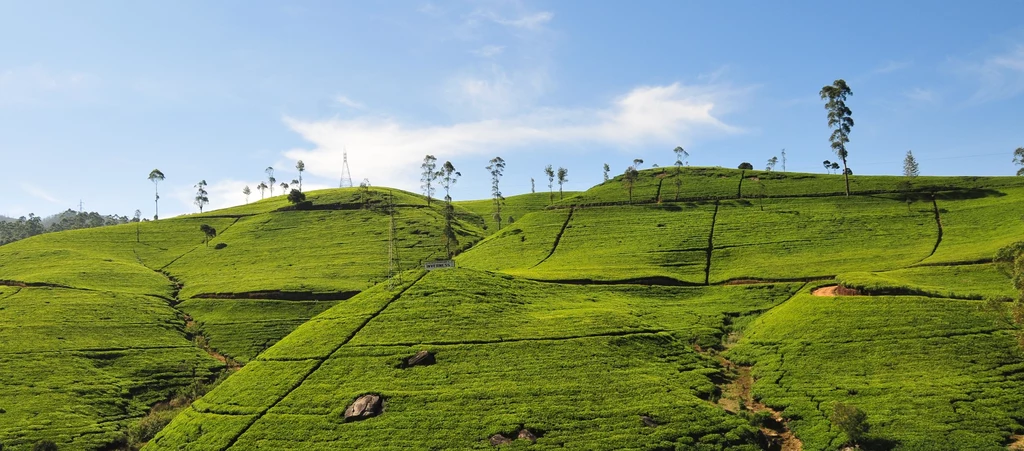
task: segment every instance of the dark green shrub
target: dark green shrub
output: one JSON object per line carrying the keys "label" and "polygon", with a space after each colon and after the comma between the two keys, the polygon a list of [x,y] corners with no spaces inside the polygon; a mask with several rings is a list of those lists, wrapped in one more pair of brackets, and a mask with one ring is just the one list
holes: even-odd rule
{"label": "dark green shrub", "polygon": [[867,421],[867,414],[855,406],[837,402],[834,406],[830,420],[834,426],[847,435],[849,444],[856,444],[860,442],[869,429],[870,426]]}
{"label": "dark green shrub", "polygon": [[163,410],[156,410],[151,412],[137,423],[130,426],[128,430],[128,441],[131,446],[137,447],[149,441],[173,419],[180,409],[165,409]]}
{"label": "dark green shrub", "polygon": [[287,199],[293,204],[298,204],[306,200],[305,194],[293,188],[288,194]]}
{"label": "dark green shrub", "polygon": [[53,441],[47,440],[40,440],[33,446],[32,451],[57,451],[58,449],[57,445]]}

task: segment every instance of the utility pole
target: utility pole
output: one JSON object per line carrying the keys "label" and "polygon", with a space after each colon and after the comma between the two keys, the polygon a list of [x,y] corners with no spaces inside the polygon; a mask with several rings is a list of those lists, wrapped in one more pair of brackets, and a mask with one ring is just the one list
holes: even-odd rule
{"label": "utility pole", "polygon": [[79,213],[80,215],[83,211],[83,203],[81,199],[80,198],[79,207]]}

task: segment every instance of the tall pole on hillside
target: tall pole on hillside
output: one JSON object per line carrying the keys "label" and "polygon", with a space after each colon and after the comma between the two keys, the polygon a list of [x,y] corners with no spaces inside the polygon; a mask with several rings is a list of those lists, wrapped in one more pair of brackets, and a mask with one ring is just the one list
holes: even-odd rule
{"label": "tall pole on hillside", "polygon": [[348,163],[347,158],[347,149],[343,149],[343,164],[341,178],[339,187],[344,188],[349,187],[347,188],[353,187],[353,185]]}

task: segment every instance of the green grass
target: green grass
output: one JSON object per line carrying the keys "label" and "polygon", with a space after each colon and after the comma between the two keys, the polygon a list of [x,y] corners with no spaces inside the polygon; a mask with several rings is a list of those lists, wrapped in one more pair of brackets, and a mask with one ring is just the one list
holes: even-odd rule
{"label": "green grass", "polygon": [[[510,226],[509,219],[517,221],[531,213],[540,211],[562,200],[567,201],[580,192],[573,191],[564,191],[561,200],[559,193],[545,193],[541,192],[510,196],[506,198],[502,210],[502,227]],[[485,230],[492,232],[497,231],[497,224],[493,217],[494,211],[493,199],[480,199],[482,200],[462,201],[453,202],[457,206],[463,208],[485,220]]]}
{"label": "green grass", "polygon": [[[915,264],[927,258],[937,242],[938,229],[931,204],[919,204],[910,209],[899,199],[883,196],[772,199],[763,209],[759,202],[740,200],[721,201],[717,209],[713,203],[687,202],[675,204],[576,208],[567,224],[568,211],[560,210],[537,212],[480,243],[459,258],[459,263],[467,267],[497,271],[533,279],[613,281],[663,278],[691,284],[705,284],[708,242],[714,217],[714,233],[709,282],[714,283],[737,279],[787,280],[832,275],[847,271],[895,269]],[[556,248],[553,243],[564,226]]]}
{"label": "green grass", "polygon": [[998,250],[1020,240],[1024,233],[1024,189],[1016,188],[1003,190],[978,198],[968,198],[962,199],[951,196],[947,198],[940,197],[936,202],[939,208],[943,229],[943,239],[935,254],[921,263],[926,264],[946,264],[962,262],[990,261]]}
{"label": "green grass", "polygon": [[12,449],[22,449],[42,439],[49,439],[71,449],[98,449],[118,439],[129,421],[145,413],[151,404],[166,398],[176,390],[193,382],[195,378],[206,379],[222,365],[192,345],[183,333],[184,322],[164,300],[150,296],[52,288],[6,288],[0,297],[0,395],[0,443]]}
{"label": "green grass", "polygon": [[[390,217],[381,210],[347,210],[277,212],[242,218],[226,232],[214,239],[209,247],[198,248],[175,261],[166,269],[184,283],[180,296],[187,298],[202,294],[225,293],[245,293],[255,291],[280,291],[324,293],[361,291],[385,279],[388,267],[388,241]],[[441,236],[442,218],[438,210],[423,208],[399,208],[396,213],[397,231],[397,246],[404,269],[421,266],[422,262],[446,257]],[[458,228],[461,246],[468,247],[480,238],[473,226]],[[221,243],[227,246],[218,250],[215,245]]]}
{"label": "green grass", "polygon": [[[652,203],[663,202],[746,198],[751,199],[760,198],[841,196],[845,194],[844,178],[840,175],[747,171],[714,167],[684,167],[679,172],[673,167],[641,170],[633,188],[632,203]],[[910,185],[910,192],[958,191],[967,196],[976,196],[996,193],[1007,189],[1024,186],[1024,179],[1012,177],[930,177],[917,177]],[[629,202],[629,192],[623,182],[622,175],[618,175],[605,182],[562,202],[563,205],[578,205]],[[850,177],[851,194],[903,193],[905,189],[899,184],[904,181],[903,177],[854,175]],[[676,179],[680,181],[679,193],[676,197]],[[740,184],[741,174],[743,178],[742,188]]]}
{"label": "green grass", "polygon": [[[46,437],[69,449],[100,449],[117,440],[149,407],[224,367],[188,339],[197,329],[211,348],[246,365],[175,418],[146,449],[459,449],[493,449],[486,438],[527,427],[542,435],[536,444],[518,441],[507,449],[757,449],[757,428],[714,403],[727,372],[714,354],[723,349],[734,362],[754,365],[754,395],[783,413],[807,450],[837,449],[843,440],[826,418],[835,401],[864,408],[872,425],[869,445],[886,449],[1004,449],[1010,434],[1024,432],[1024,355],[980,299],[1006,300],[1017,295],[1001,265],[987,263],[1002,246],[1021,240],[1024,178],[919,177],[908,205],[895,177],[853,176],[854,197],[845,197],[841,176],[748,171],[738,200],[741,170],[684,167],[677,202],[674,168],[643,170],[630,206],[620,178],[549,204],[548,193],[510,196],[502,215],[516,220],[495,231],[490,200],[457,202],[458,268],[424,273],[421,262],[442,258],[442,205],[398,189],[339,189],[308,192],[312,206],[298,212],[280,195],[246,205],[161,221],[51,234],[0,247],[0,280],[6,281],[0,290],[0,445],[19,451]],[[405,282],[391,291],[386,285],[389,221],[383,206],[390,190],[396,204],[397,242]],[[344,424],[340,414],[357,395],[370,392],[384,394],[387,410],[378,418]],[[801,280],[836,275],[839,283],[877,294],[916,294],[828,298],[811,296]],[[424,348],[436,353],[438,364],[401,370],[398,362]],[[200,224],[211,224],[220,234],[204,246]],[[651,415],[661,424],[656,429],[642,425],[640,415]],[[722,284],[739,279],[761,280],[749,285]],[[197,323],[186,330],[186,314]]]}
{"label": "green grass", "polygon": [[[100,449],[120,439],[128,425],[144,414],[151,405],[198,381],[211,379],[224,366],[192,343],[185,328],[185,312],[194,317],[209,347],[245,363],[302,324],[339,301],[301,300],[305,293],[356,293],[385,277],[389,218],[380,211],[384,191],[326,190],[309,195],[322,210],[278,212],[289,205],[277,198],[233,209],[159,221],[57,233],[0,247],[0,281],[14,285],[36,284],[62,288],[0,286],[0,355],[9,371],[1,373],[5,389],[0,412],[0,445],[19,450],[43,438],[74,449]],[[440,251],[440,205],[428,209],[419,197],[395,190],[399,248],[405,267],[416,267],[422,260],[437,258]],[[231,299],[187,299],[199,293],[247,293],[261,291],[282,292],[300,300]],[[479,239],[481,219],[459,208],[457,230],[466,248]],[[200,224],[212,225],[220,235],[205,246]],[[36,366],[44,367],[53,374],[28,369]],[[328,236],[333,245],[325,246],[321,239]],[[217,243],[230,244],[224,249],[215,249]]]}
{"label": "green grass", "polygon": [[[592,207],[575,209],[571,220],[564,222],[569,213],[565,210],[547,211],[530,215],[520,224],[516,224],[472,249],[460,258],[459,262],[469,267],[504,271],[518,276],[548,280],[583,280],[620,281],[640,278],[663,277],[691,283],[703,283],[707,243],[714,205],[690,203],[681,205]],[[555,239],[564,224],[564,230],[553,253]]]}
{"label": "green grass", "polygon": [[178,309],[196,319],[210,346],[219,352],[242,363],[246,363],[311,318],[337,304],[339,301],[313,301],[225,299],[192,299],[177,305]]}
{"label": "green grass", "polygon": [[982,308],[983,302],[901,296],[827,298],[801,294],[753,321],[740,345],[729,353],[732,360],[755,364],[754,394],[767,404],[781,410],[807,450],[832,450],[846,439],[830,427],[827,417],[834,402],[853,404],[865,411],[872,426],[869,436],[874,446],[911,450],[952,449],[966,450],[1003,449],[1011,431],[1021,431],[1024,408],[1024,362],[1010,335],[1001,329]]}
{"label": "green grass", "polygon": [[1012,284],[1009,265],[991,264],[977,264],[975,265],[941,266],[922,266],[883,272],[858,272],[841,274],[836,278],[842,285],[871,293],[921,294],[939,297],[955,298],[1009,300],[1017,296]]}
{"label": "green grass", "polygon": [[[545,433],[535,448],[606,449],[635,449],[703,443],[710,449],[754,449],[751,426],[703,400],[716,391],[710,377],[720,372],[717,362],[694,351],[693,344],[708,346],[720,343],[734,321],[772,308],[796,292],[796,283],[707,288],[549,284],[465,269],[433,271],[402,291],[390,292],[379,286],[341,303],[306,323],[193,406],[195,413],[206,415],[212,432],[225,429],[211,415],[262,415],[235,443],[237,449],[264,447],[283,449],[353,448],[378,443],[377,447],[397,449],[405,447],[487,449],[486,438],[494,433],[511,431],[521,424]],[[338,420],[349,400],[364,392],[380,392],[388,398],[387,411],[381,418],[348,425]],[[183,446],[185,436],[202,441],[204,437],[186,434],[192,420],[172,423],[150,447],[154,449]],[[438,365],[404,370],[396,368],[401,359],[425,347],[438,353]],[[654,430],[639,423],[639,415],[649,414],[665,424]]]}
{"label": "green grass", "polygon": [[759,204],[736,201],[723,202],[717,216],[711,272],[711,281],[752,278],[757,279],[786,279],[833,275],[847,271],[896,269],[914,264],[926,258],[934,247],[938,232],[932,209],[924,207],[909,209],[899,200],[875,196],[855,196],[848,198],[798,198],[774,200],[762,210]]}

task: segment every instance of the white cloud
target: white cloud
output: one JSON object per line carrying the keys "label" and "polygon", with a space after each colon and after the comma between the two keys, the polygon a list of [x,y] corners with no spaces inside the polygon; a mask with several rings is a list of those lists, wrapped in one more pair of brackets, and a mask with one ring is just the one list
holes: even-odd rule
{"label": "white cloud", "polygon": [[449,79],[444,90],[446,100],[458,108],[462,112],[471,111],[483,117],[503,116],[520,111],[531,105],[546,92],[550,83],[546,68],[542,66],[533,67],[520,71],[509,73],[501,65],[491,63],[486,69],[472,71],[455,76]]}
{"label": "white cloud", "polygon": [[904,92],[903,95],[910,100],[923,103],[935,103],[937,100],[937,96],[935,92],[931,90],[916,87],[911,90]]}
{"label": "white cloud", "polygon": [[723,112],[728,102],[738,91],[721,85],[688,86],[677,83],[672,85],[638,87],[601,109],[539,109],[510,118],[462,122],[449,125],[420,125],[400,123],[396,120],[371,117],[306,121],[287,117],[283,119],[289,127],[315,146],[310,149],[292,149],[283,154],[290,160],[303,159],[311,173],[322,177],[337,178],[342,166],[342,150],[347,147],[353,179],[369,178],[373,184],[415,189],[419,162],[426,153],[443,160],[469,154],[561,144],[595,144],[622,147],[650,144],[672,144],[691,140],[695,136],[705,134],[738,133],[740,129],[722,122],[716,115]]}
{"label": "white cloud", "polygon": [[487,45],[485,46],[470,52],[478,57],[488,58],[496,56],[500,54],[505,50],[505,46],[493,45]]}
{"label": "white cloud", "polygon": [[514,19],[505,19],[498,16],[493,16],[491,19],[500,24],[510,26],[532,30],[536,30],[549,21],[554,17],[553,13],[547,12],[546,11],[527,15]]}
{"label": "white cloud", "polygon": [[26,183],[22,183],[21,186],[22,190],[32,196],[46,201],[52,203],[57,203],[61,202],[61,201],[44,190],[36,186]]}
{"label": "white cloud", "polygon": [[339,103],[348,107],[356,109],[363,109],[366,107],[361,103],[357,102],[343,95],[339,95],[334,99]]}
{"label": "white cloud", "polygon": [[954,70],[977,80],[979,85],[971,99],[972,102],[978,103],[1011,98],[1024,92],[1024,44],[1017,44],[1014,48],[1003,53],[990,56],[980,61],[965,62],[961,61],[953,61]]}
{"label": "white cloud", "polygon": [[472,13],[469,17],[471,23],[478,18],[482,18],[498,24],[523,30],[537,31],[543,28],[543,25],[553,20],[554,14],[546,11],[524,14],[514,18],[509,18],[501,15],[493,11],[485,10],[479,10]]}
{"label": "white cloud", "polygon": [[912,62],[908,61],[889,61],[871,71],[871,75],[878,75],[891,73],[906,69],[912,66]]}

